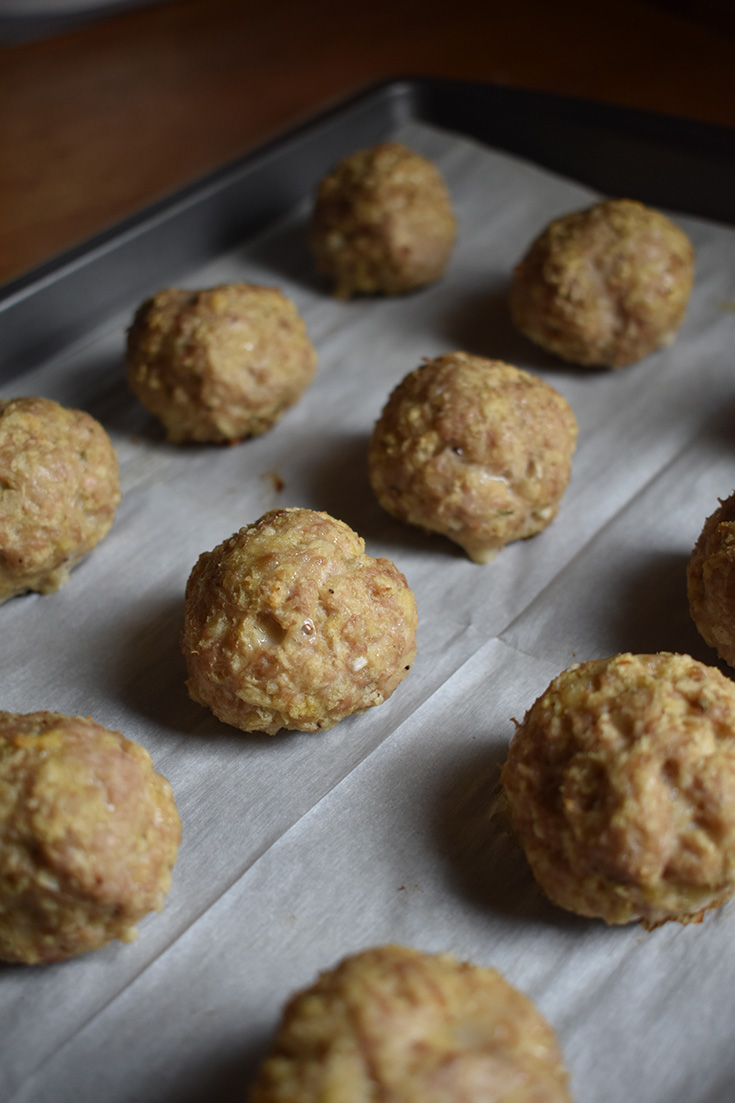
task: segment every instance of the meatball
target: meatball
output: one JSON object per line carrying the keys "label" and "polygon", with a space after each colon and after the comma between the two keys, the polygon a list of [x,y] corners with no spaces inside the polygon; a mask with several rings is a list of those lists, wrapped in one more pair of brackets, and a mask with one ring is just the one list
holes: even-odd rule
{"label": "meatball", "polygon": [[168,289],[160,291],[138,309],[127,340],[128,383],[141,402],[161,421],[171,442],[234,442],[267,431],[300,397],[315,374],[316,354],[295,305],[277,289],[240,283],[198,291]]}
{"label": "meatball", "polygon": [[451,1100],[473,1103],[569,1103],[568,1078],[553,1030],[530,1001],[493,969],[462,963],[449,954],[429,954],[393,944],[361,952],[320,976],[314,986],[294,996],[287,1005],[276,1040],[250,1092],[250,1103],[309,1103],[384,1099],[400,1103],[446,1103]]}
{"label": "meatball", "polygon": [[369,479],[381,506],[397,518],[444,535],[460,545],[475,562],[486,563],[510,541],[530,537],[545,528],[553,519],[569,480],[571,457],[576,443],[577,425],[567,401],[547,383],[506,363],[455,352],[424,363],[395,388],[372,434],[368,456]]}
{"label": "meatball", "polygon": [[171,881],[182,826],[168,781],[154,771],[149,754],[142,747],[90,720],[43,711],[24,715],[0,711],[0,960],[31,964],[56,961],[102,947],[115,938],[127,943],[137,938],[136,923],[153,908],[160,911]]}
{"label": "meatball", "polygon": [[24,397],[0,401],[0,602],[29,590],[50,594],[68,581],[71,569],[108,534],[120,501],[119,467],[115,450],[104,428],[86,412],[68,409],[47,398]]}
{"label": "meatball", "polygon": [[709,646],[715,648],[719,657],[731,666],[735,666],[735,492],[727,499],[720,502],[720,506],[706,521],[692,554],[687,570],[687,588],[691,615],[700,633]]}
{"label": "meatball", "polygon": [[406,675],[415,656],[416,612],[415,599],[402,573],[386,558],[375,559],[364,554],[364,541],[345,524],[323,513],[305,509],[276,509],[199,558],[188,580],[183,641],[190,697],[211,709],[219,719],[242,730],[274,734],[282,728],[311,731],[330,728],[343,718],[384,702]]}
{"label": "meatball", "polygon": [[735,890],[735,685],[717,671],[685,655],[660,653],[645,655],[624,654],[574,665],[557,677],[528,712],[512,741],[502,776],[512,820],[537,881],[553,902],[571,911],[618,925],[639,919],[649,928],[672,918],[684,922],[698,921],[706,909],[722,906]]}
{"label": "meatball", "polygon": [[356,153],[341,161],[319,186],[310,233],[310,242],[318,270],[333,281],[337,297],[347,298],[355,294],[401,294],[433,282],[441,277],[449,260],[456,234],[456,223],[447,189],[438,169],[429,161],[397,142],[389,142]]}
{"label": "meatball", "polygon": [[694,251],[688,236],[665,216],[633,200],[608,200],[553,221],[532,245],[515,271],[510,294],[510,308],[514,323],[522,333],[548,351],[576,364],[619,368],[635,362],[673,341],[685,313],[694,278]]}

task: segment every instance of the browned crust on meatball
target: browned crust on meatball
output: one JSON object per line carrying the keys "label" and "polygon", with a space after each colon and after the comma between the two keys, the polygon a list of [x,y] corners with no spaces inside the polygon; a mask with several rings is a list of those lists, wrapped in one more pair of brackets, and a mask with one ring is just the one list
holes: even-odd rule
{"label": "browned crust on meatball", "polygon": [[155,771],[146,749],[88,719],[47,712],[20,714],[0,712],[0,960],[32,964],[56,961],[104,946],[114,938],[128,943],[136,937],[136,923],[152,909],[160,911],[169,888],[182,828],[169,783]]}
{"label": "browned crust on meatball", "polygon": [[439,279],[446,268],[456,237],[456,224],[448,191],[439,170],[430,162],[398,142],[387,142],[344,158],[319,186],[310,233],[310,242],[317,268],[334,282],[336,296],[346,298],[356,294],[397,294],[407,292]]}
{"label": "browned crust on meatball", "polygon": [[661,213],[632,200],[607,200],[552,222],[533,244],[515,270],[510,293],[510,309],[515,326],[531,340],[564,359],[580,365],[624,367],[671,343],[684,317],[694,278],[694,249],[686,234]]}
{"label": "browned crust on meatball", "polygon": [[142,305],[136,313],[127,341],[128,381],[136,396],[162,423],[171,442],[233,442],[268,431],[299,398],[315,374],[316,354],[296,307],[279,289],[239,283],[198,291],[164,289]]}
{"label": "browned crust on meatball", "polygon": [[706,909],[720,906],[731,897],[735,883],[735,686],[717,670],[684,655],[663,653],[647,655],[624,654],[574,665],[557,677],[531,708],[513,738],[502,776],[512,819],[536,879],[554,904],[616,925],[639,919],[648,927],[672,919],[685,922],[698,921]]}
{"label": "browned crust on meatball", "polygon": [[46,594],[54,591],[68,581],[71,569],[109,532],[120,500],[119,468],[116,453],[106,432],[96,420],[83,411],[68,409],[51,400],[39,397],[23,397],[0,402],[0,601],[30,590]]}
{"label": "browned crust on meatball", "polygon": [[508,542],[537,534],[553,520],[568,482],[577,433],[576,420],[566,400],[546,382],[505,363],[457,352],[424,363],[395,388],[371,436],[368,458],[369,480],[382,507],[399,519],[442,534],[459,544],[475,562],[486,563]]}
{"label": "browned crust on meatball", "polygon": [[327,729],[345,717],[384,702],[408,673],[415,655],[416,602],[404,576],[389,559],[366,556],[362,539],[341,521],[309,509],[281,509],[270,512],[198,559],[187,584],[185,623],[182,640],[189,676],[187,684],[192,699],[209,707],[219,719],[242,730],[274,734],[282,728],[309,731]]}
{"label": "browned crust on meatball", "polygon": [[709,646],[715,648],[719,657],[731,666],[735,666],[735,492],[728,499],[721,500],[719,508],[707,519],[692,553],[687,570],[687,583],[689,604],[691,615],[700,633]]}
{"label": "browned crust on meatball", "polygon": [[273,1047],[249,1095],[250,1103],[377,1103],[380,1099],[397,1103],[446,1103],[447,1099],[470,1103],[569,1103],[568,1080],[554,1032],[530,1000],[504,980],[497,971],[462,962],[447,954],[428,954],[394,944],[369,950],[348,958],[288,1003]]}

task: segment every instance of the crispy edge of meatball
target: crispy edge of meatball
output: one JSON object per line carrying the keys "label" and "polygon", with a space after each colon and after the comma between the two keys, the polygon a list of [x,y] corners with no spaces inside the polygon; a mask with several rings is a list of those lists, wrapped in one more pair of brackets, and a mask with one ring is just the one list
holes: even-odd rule
{"label": "crispy edge of meatball", "polygon": [[121,499],[118,457],[107,432],[97,420],[84,411],[66,408],[53,400],[34,396],[0,401],[0,602],[28,591],[50,594],[69,581],[71,571],[108,534]]}
{"label": "crispy edge of meatball", "polygon": [[249,1103],[309,1103],[329,1097],[335,1103],[370,1103],[379,1097],[405,1101],[419,1098],[429,1103],[444,1103],[447,1099],[486,1100],[490,1083],[497,1092],[498,1101],[511,1098],[519,1103],[569,1103],[568,1078],[554,1031],[529,998],[508,983],[496,970],[459,961],[450,954],[430,954],[398,945],[386,945],[355,954],[320,976],[313,986],[298,993],[288,1002],[274,1043],[249,1094]]}
{"label": "crispy edge of meatball", "polygon": [[567,361],[581,366],[623,368],[672,343],[686,312],[694,278],[694,251],[689,237],[665,215],[632,199],[607,200],[555,220],[538,236],[514,271],[509,298],[511,315],[517,329],[536,344]]}
{"label": "crispy edge of meatball", "polygon": [[[538,883],[552,902],[575,913],[617,925],[637,920],[650,929],[672,919],[684,923],[701,921],[704,911],[721,906],[731,897],[735,883],[735,686],[718,671],[686,655],[662,652],[650,655],[623,654],[573,665],[554,679],[517,727],[502,774],[512,823]],[[731,766],[729,778],[720,771],[723,760]]]}
{"label": "crispy edge of meatball", "polygon": [[169,288],[158,292],[138,308],[127,336],[128,383],[142,404],[161,422],[171,443],[235,443],[270,430],[301,397],[315,376],[317,357],[303,320],[294,303],[277,288],[236,282],[198,291]]}
{"label": "crispy edge of meatball", "polygon": [[407,376],[395,387],[372,433],[368,451],[368,475],[379,504],[395,518],[445,536],[461,546],[475,563],[488,563],[508,542],[529,538],[545,529],[556,515],[568,483],[578,427],[569,403],[548,382],[508,364],[456,351],[428,361]]}
{"label": "crispy edge of meatball", "polygon": [[410,292],[440,279],[446,269],[456,240],[457,226],[447,186],[436,165],[399,142],[387,142],[346,156],[319,184],[308,238],[318,271],[333,280],[335,297],[346,298],[359,294],[397,295]]}
{"label": "crispy edge of meatball", "polygon": [[[188,580],[182,646],[188,670],[187,687],[193,700],[210,708],[220,720],[242,730],[275,734],[283,728],[301,731],[325,731],[344,718],[385,702],[410,671],[416,652],[416,602],[408,582],[391,560],[365,555],[364,542],[347,524],[319,511],[295,508],[273,510],[200,557]],[[367,615],[379,599],[382,607],[371,631]],[[244,639],[257,644],[241,654]]]}
{"label": "crispy edge of meatball", "polygon": [[0,960],[29,964],[53,962],[100,948],[116,938],[127,943],[137,938],[136,923],[152,910],[162,911],[181,837],[181,823],[169,781],[154,770],[151,756],[142,746],[87,718],[44,712],[25,714],[0,712]]}
{"label": "crispy edge of meatball", "polygon": [[719,657],[731,666],[735,666],[735,492],[720,502],[719,507],[706,520],[687,566],[687,587],[690,612],[698,631],[707,644],[715,649]]}

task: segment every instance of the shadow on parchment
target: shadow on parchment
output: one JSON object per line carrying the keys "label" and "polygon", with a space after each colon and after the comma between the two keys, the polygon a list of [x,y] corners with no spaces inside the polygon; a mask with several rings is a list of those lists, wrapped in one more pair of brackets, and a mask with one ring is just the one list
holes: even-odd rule
{"label": "shadow on parchment", "polygon": [[247,266],[254,264],[262,267],[267,274],[262,283],[268,283],[268,275],[272,273],[271,285],[276,286],[282,279],[311,292],[320,292],[326,296],[331,295],[331,285],[316,269],[308,240],[310,215],[291,219],[264,234],[262,238],[246,242],[244,248],[244,260]]}
{"label": "shadow on parchment", "polygon": [[122,344],[119,352],[103,355],[93,363],[85,363],[74,373],[74,368],[70,366],[67,375],[67,384],[80,397],[73,397],[71,392],[62,399],[62,403],[74,407],[80,407],[95,418],[109,433],[140,441],[153,446],[165,444],[165,433],[157,419],[144,408],[127,383],[125,358]]}
{"label": "shadow on parchment", "polygon": [[256,1076],[260,1064],[266,1055],[273,1036],[264,1032],[262,1036],[248,1041],[224,1063],[208,1061],[199,1068],[182,1063],[182,1072],[177,1077],[177,1082],[170,1090],[158,1097],[159,1103],[246,1103],[249,1088]]}
{"label": "shadow on parchment", "polygon": [[[697,449],[704,447],[712,453],[714,459],[721,459],[723,452],[735,454],[735,398],[728,397],[701,428],[697,441]],[[718,499],[727,498],[735,489],[735,472],[729,485],[713,485],[711,500],[703,503],[702,523],[718,506]],[[732,386],[735,390],[735,379]]]}
{"label": "shadow on parchment", "polygon": [[426,551],[452,559],[464,559],[465,555],[458,545],[439,535],[428,533],[416,526],[401,522],[391,516],[379,505],[369,481],[367,467],[369,434],[356,434],[335,438],[326,459],[313,465],[310,474],[311,490],[316,507],[345,522],[369,543],[376,540],[400,551]]}
{"label": "shadow on parchment", "polygon": [[726,675],[731,676],[732,672],[725,664],[719,664],[716,652],[704,642],[690,614],[687,594],[686,569],[689,558],[687,554],[676,552],[642,556],[635,569],[620,578],[618,595],[610,624],[600,625],[600,633],[608,642],[612,652],[629,652],[646,654],[662,651],[670,651],[687,654],[706,664],[720,667]]}
{"label": "shadow on parchment", "polygon": [[510,918],[573,929],[583,928],[590,922],[551,905],[535,882],[523,852],[511,829],[504,792],[500,783],[501,768],[507,755],[507,742],[499,742],[468,757],[453,770],[444,772],[441,786],[435,794],[431,830],[437,855],[444,863],[457,892],[469,902],[489,912],[498,913]]}
{"label": "shadow on parchment", "polygon": [[443,336],[453,348],[475,355],[500,360],[533,372],[566,373],[577,377],[581,375],[595,375],[609,370],[574,366],[547,352],[520,333],[513,324],[508,304],[509,280],[496,280],[485,289],[469,295],[447,312],[443,319]]}
{"label": "shadow on parchment", "polygon": [[181,636],[184,620],[184,593],[179,598],[163,601],[157,606],[145,605],[139,616],[133,616],[118,634],[118,661],[114,676],[116,680],[114,688],[126,705],[165,729],[194,737],[197,741],[229,739],[245,740],[249,746],[262,743],[272,746],[295,735],[285,729],[275,735],[256,732],[244,733],[217,719],[208,708],[193,701],[189,696],[186,684],[187,674],[186,664],[181,648]]}
{"label": "shadow on parchment", "polygon": [[155,605],[149,604],[141,605],[136,615],[131,617],[118,635],[118,660],[115,673],[118,681],[117,690],[126,705],[164,728],[181,732],[191,731],[201,723],[203,710],[189,698],[185,684],[186,669],[180,643],[184,612],[183,593],[179,599],[170,598]]}

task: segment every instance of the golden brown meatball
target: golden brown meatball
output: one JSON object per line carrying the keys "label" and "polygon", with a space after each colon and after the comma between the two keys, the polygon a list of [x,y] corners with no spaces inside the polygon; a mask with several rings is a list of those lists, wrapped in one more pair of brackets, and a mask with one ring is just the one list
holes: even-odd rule
{"label": "golden brown meatball", "polygon": [[142,747],[88,719],[44,712],[22,715],[0,711],[0,960],[32,964],[56,961],[102,947],[115,938],[127,943],[137,938],[136,923],[152,909],[161,910],[170,882],[181,833],[181,824],[168,781],[154,771],[149,754]]}
{"label": "golden brown meatball", "polygon": [[566,400],[545,382],[508,364],[458,352],[426,362],[406,377],[393,392],[372,434],[368,457],[369,479],[380,504],[396,518],[445,535],[460,545],[475,562],[486,563],[508,542],[537,534],[553,520],[568,482],[578,426]]}
{"label": "golden brown meatball", "polygon": [[280,728],[313,731],[330,728],[339,720],[384,702],[406,675],[415,656],[416,610],[414,597],[402,573],[386,558],[375,559],[364,554],[364,541],[342,522],[309,509],[281,509],[270,512],[197,560],[188,582],[183,647],[188,669],[188,691],[194,700],[209,707],[219,719],[240,729],[275,734]]}
{"label": "golden brown meatball", "polygon": [[372,1103],[377,1099],[400,1103],[569,1103],[568,1080],[554,1032],[530,1000],[504,980],[497,971],[460,962],[448,954],[433,955],[391,944],[357,954],[321,976],[311,988],[294,996],[286,1007],[278,1035],[250,1093],[250,1103]]}
{"label": "golden brown meatball", "polygon": [[735,492],[727,499],[720,502],[720,506],[706,521],[692,554],[687,570],[688,597],[691,615],[700,633],[709,646],[715,648],[719,657],[731,666],[735,666]]}
{"label": "golden brown meatball", "polygon": [[318,191],[310,234],[310,241],[317,268],[334,282],[336,296],[345,298],[358,294],[397,294],[413,290],[441,278],[449,259],[456,235],[456,224],[448,192],[439,171],[431,162],[397,142],[388,142],[346,157],[322,180]]}
{"label": "golden brown meatball", "polygon": [[300,397],[314,376],[317,356],[294,304],[277,289],[240,283],[199,291],[165,289],[140,306],[127,337],[128,383],[142,403],[161,421],[171,442],[232,442],[267,431]]}
{"label": "golden brown meatball", "polygon": [[631,200],[610,200],[553,221],[534,243],[515,271],[510,294],[510,307],[514,323],[525,336],[563,359],[581,365],[623,367],[672,342],[684,316],[694,277],[694,250],[687,235],[662,214]]}
{"label": "golden brown meatball", "polygon": [[646,655],[624,654],[574,665],[557,677],[531,708],[514,736],[502,775],[512,819],[536,879],[554,904],[617,925],[640,919],[649,927],[673,918],[683,922],[699,920],[704,910],[722,905],[735,889],[735,685],[717,671],[685,655],[661,653]]}
{"label": "golden brown meatball", "polygon": [[29,590],[50,594],[68,581],[71,569],[109,532],[120,500],[119,468],[115,450],[104,428],[86,412],[65,408],[51,400],[36,396],[0,401],[0,602]]}

